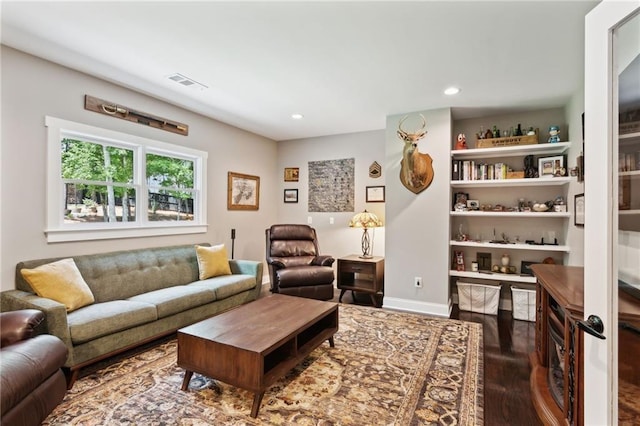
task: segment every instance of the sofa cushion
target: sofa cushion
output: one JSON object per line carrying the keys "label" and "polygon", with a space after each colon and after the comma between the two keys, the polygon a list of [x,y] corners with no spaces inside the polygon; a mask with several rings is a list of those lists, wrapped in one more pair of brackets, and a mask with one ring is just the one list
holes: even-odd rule
{"label": "sofa cushion", "polygon": [[283,288],[295,286],[310,286],[330,283],[333,281],[334,275],[333,268],[328,266],[303,266],[301,267],[288,267],[284,269],[277,270],[276,273],[278,277],[279,287]]}
{"label": "sofa cushion", "polygon": [[198,263],[200,280],[223,275],[231,275],[227,252],[224,244],[216,245],[215,246],[207,247],[196,245],[196,254]]}
{"label": "sofa cushion", "polygon": [[210,289],[215,291],[217,299],[218,300],[224,299],[251,289],[255,288],[256,284],[255,276],[244,274],[234,274],[232,275],[215,277],[210,279],[197,281],[187,286],[190,287],[200,287]]}
{"label": "sofa cushion", "polygon": [[54,300],[65,305],[68,313],[94,302],[94,296],[81,274],[72,258],[68,258],[42,265],[33,269],[22,269],[21,273],[24,278],[30,285],[37,295]]}
{"label": "sofa cushion", "polygon": [[67,319],[72,342],[77,345],[97,338],[157,320],[157,310],[155,305],[139,302],[123,300],[116,300],[116,301],[97,303],[80,309],[68,314]]}
{"label": "sofa cushion", "polygon": [[163,318],[196,307],[212,302],[216,300],[216,295],[213,289],[184,286],[175,286],[146,293],[132,297],[126,300],[156,305],[158,318]]}

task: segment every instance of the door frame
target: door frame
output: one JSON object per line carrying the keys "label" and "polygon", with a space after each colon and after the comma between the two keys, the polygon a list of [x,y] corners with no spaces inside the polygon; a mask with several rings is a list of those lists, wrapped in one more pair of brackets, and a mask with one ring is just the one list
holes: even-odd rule
{"label": "door frame", "polygon": [[584,316],[597,315],[604,322],[606,341],[584,334],[584,424],[618,424],[617,336],[617,268],[615,255],[617,236],[617,179],[614,180],[613,143],[617,135],[617,94],[616,71],[614,67],[613,44],[614,38],[613,30],[626,20],[640,5],[639,1],[610,1],[604,0],[585,16],[585,216],[584,265]]}

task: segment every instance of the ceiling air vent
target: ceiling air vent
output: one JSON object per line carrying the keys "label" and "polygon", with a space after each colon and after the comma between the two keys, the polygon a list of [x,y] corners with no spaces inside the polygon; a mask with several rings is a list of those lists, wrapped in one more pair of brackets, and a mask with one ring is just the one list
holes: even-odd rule
{"label": "ceiling air vent", "polygon": [[174,74],[170,75],[169,74],[168,79],[175,81],[177,83],[182,85],[186,87],[197,88],[201,90],[207,89],[208,87],[179,73]]}

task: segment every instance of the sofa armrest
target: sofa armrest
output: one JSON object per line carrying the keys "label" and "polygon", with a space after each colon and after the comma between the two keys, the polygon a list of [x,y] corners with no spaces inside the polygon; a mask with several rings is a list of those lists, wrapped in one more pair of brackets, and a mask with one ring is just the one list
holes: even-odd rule
{"label": "sofa armrest", "polygon": [[263,270],[263,266],[262,262],[246,260],[239,260],[229,259],[229,263],[232,274],[239,274],[254,275],[256,282],[256,298],[259,297],[261,290],[262,286]]}
{"label": "sofa armrest", "polygon": [[325,266],[332,266],[335,260],[332,256],[328,255],[319,255],[313,260],[312,265]]}
{"label": "sofa armrest", "polygon": [[21,310],[5,312],[0,312],[0,347],[4,347],[33,337],[35,329],[41,324],[45,317],[41,311],[32,309]]}
{"label": "sofa armrest", "polygon": [[67,320],[67,313],[65,305],[50,299],[40,297],[32,293],[19,290],[8,290],[0,293],[0,310],[4,312],[7,311],[14,311],[26,309],[35,309],[43,312],[45,316],[44,324],[46,328],[47,333],[56,336],[62,340],[71,352],[72,345],[69,328]]}

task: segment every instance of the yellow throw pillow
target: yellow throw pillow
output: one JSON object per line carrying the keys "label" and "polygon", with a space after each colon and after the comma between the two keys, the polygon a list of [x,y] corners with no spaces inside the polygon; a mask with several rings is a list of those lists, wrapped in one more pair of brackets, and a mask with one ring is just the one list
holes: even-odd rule
{"label": "yellow throw pillow", "polygon": [[33,269],[22,269],[21,273],[23,277],[30,285],[37,295],[54,300],[65,305],[68,312],[72,311],[84,306],[91,304],[95,301],[93,294],[85,281],[72,258],[69,258],[39,266]]}
{"label": "yellow throw pillow", "polygon": [[228,260],[227,252],[224,244],[209,247],[196,245],[196,251],[199,269],[199,278],[202,280],[213,277],[225,275],[231,275],[231,272]]}

